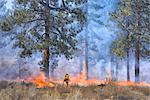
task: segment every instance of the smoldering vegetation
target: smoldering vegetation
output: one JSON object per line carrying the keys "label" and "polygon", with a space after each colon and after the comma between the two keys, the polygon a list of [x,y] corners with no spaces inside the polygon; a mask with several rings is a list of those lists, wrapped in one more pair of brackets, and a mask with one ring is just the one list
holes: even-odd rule
{"label": "smoldering vegetation", "polygon": [[68,87],[67,88],[63,86],[59,86],[52,88],[46,88],[48,87],[42,88],[37,88],[34,84],[30,83],[20,82],[15,82],[1,81],[0,84],[0,99],[3,100],[149,100],[150,98],[150,88],[146,87],[135,87],[137,86],[131,87],[123,87],[114,85],[111,83],[105,86],[96,86],[92,85],[87,87],[82,87],[77,85]]}

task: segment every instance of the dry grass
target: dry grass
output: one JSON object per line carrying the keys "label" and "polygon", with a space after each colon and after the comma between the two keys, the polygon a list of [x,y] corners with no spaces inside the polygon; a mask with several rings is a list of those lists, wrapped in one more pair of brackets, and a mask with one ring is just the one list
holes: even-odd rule
{"label": "dry grass", "polygon": [[97,86],[92,85],[87,87],[73,86],[66,88],[62,86],[58,86],[54,88],[43,88],[37,89],[36,86],[30,83],[10,83],[6,81],[2,81],[1,83],[0,81],[0,100],[150,100],[150,88],[146,87],[126,87],[116,86],[112,84],[109,84],[103,87]]}

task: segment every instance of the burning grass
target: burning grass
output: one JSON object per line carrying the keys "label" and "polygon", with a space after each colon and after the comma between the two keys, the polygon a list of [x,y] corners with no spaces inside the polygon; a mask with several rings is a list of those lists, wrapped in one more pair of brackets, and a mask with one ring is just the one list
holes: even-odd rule
{"label": "burning grass", "polygon": [[136,84],[133,82],[112,82],[109,80],[107,80],[103,81],[94,79],[86,80],[82,79],[82,76],[75,77],[71,79],[71,81],[69,85],[69,87],[65,87],[62,80],[54,81],[47,79],[43,73],[42,73],[37,76],[23,81],[21,80],[17,80],[13,82],[7,81],[1,81],[0,84],[0,100],[149,100],[150,98],[150,88],[149,84],[143,83]]}
{"label": "burning grass", "polygon": [[58,85],[54,87],[48,87],[48,86],[41,88],[37,88],[36,84],[24,82],[15,82],[1,81],[0,84],[0,100],[107,100],[105,99],[110,100],[150,100],[150,89],[149,87],[131,86],[121,86],[111,83],[108,84],[103,86],[99,85],[100,86],[95,85],[83,86],[76,85],[67,87],[67,88],[61,85]]}
{"label": "burning grass", "polygon": [[31,82],[34,82],[32,83],[36,84],[37,88],[48,87],[55,87],[55,84],[51,82],[48,80],[50,82],[45,81],[46,79],[45,75],[41,73],[40,75],[34,78]]}

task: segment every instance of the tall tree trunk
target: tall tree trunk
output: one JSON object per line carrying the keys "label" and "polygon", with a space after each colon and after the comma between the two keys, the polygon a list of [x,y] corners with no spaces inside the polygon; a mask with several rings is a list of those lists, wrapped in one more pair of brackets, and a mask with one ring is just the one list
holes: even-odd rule
{"label": "tall tree trunk", "polygon": [[[85,43],[85,52],[84,52],[84,66],[83,66],[84,68],[83,68],[83,75],[84,75],[85,80],[88,80],[88,44],[86,40],[86,43]],[[86,39],[87,40],[87,39]]]}
{"label": "tall tree trunk", "polygon": [[140,70],[139,64],[140,60],[140,51],[139,40],[137,40],[136,46],[135,49],[136,47],[135,52],[135,82],[140,82],[140,77],[139,79],[140,75],[139,76]]}
{"label": "tall tree trunk", "polygon": [[136,35],[135,33],[136,37],[135,50],[135,80],[136,84],[138,82],[140,82],[140,74],[139,76],[140,72],[140,40],[141,26],[141,21],[140,23],[141,19],[141,12],[140,14],[141,10],[141,7],[140,9],[141,5],[141,1],[138,0],[136,1],[137,7],[136,11],[137,9],[136,17],[136,22],[137,20],[136,27]]}
{"label": "tall tree trunk", "polygon": [[[45,73],[45,75],[48,79],[49,77],[49,60],[50,56],[49,47],[48,43],[49,45],[49,38],[50,40],[49,35],[50,22],[50,18],[49,15],[50,17],[50,12],[48,7],[45,7],[45,42],[44,40],[45,44],[44,53],[43,66],[45,70],[44,69]],[[46,4],[49,5],[49,0],[46,0]]]}
{"label": "tall tree trunk", "polygon": [[112,81],[116,80],[115,79],[115,75],[114,66],[114,58],[112,53],[111,56],[110,60],[111,66],[111,73]]}
{"label": "tall tree trunk", "polygon": [[49,48],[45,48],[44,51],[44,58],[43,65],[45,73],[45,75],[48,79],[49,77]]}
{"label": "tall tree trunk", "polygon": [[117,81],[118,79],[118,75],[119,65],[119,61],[117,57],[116,60],[116,76],[115,80]]}
{"label": "tall tree trunk", "polygon": [[87,20],[85,34],[85,46],[84,59],[84,69],[83,70],[85,79],[88,80],[89,76],[88,75],[88,69],[89,71],[88,66],[88,32],[89,34],[88,25],[88,2],[87,0],[86,10],[87,16]]}
{"label": "tall tree trunk", "polygon": [[88,80],[88,35],[87,33],[86,37],[85,50],[85,60],[86,72],[86,80]]}
{"label": "tall tree trunk", "polygon": [[130,69],[129,61],[130,60],[129,56],[130,58],[129,53],[129,49],[127,49],[127,81],[130,81],[130,70],[129,67]]}

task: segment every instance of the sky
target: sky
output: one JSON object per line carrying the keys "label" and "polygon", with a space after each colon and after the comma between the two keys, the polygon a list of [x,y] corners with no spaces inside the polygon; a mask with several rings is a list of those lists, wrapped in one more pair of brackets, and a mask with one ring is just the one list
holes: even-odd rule
{"label": "sky", "polygon": [[[111,45],[111,41],[113,40],[115,36],[115,32],[110,28],[103,25],[100,25],[94,22],[94,21],[90,21],[92,22],[89,22],[89,34],[90,36],[94,33],[90,30],[92,30],[103,40],[94,40],[96,44],[101,55],[102,55],[107,59],[106,64],[102,63],[105,61],[103,60],[101,60],[97,62],[96,63],[94,66],[90,66],[90,71],[89,73],[91,77],[95,77],[99,79],[103,79],[101,78],[105,76],[101,76],[102,71],[101,70],[101,69],[104,65],[107,71],[106,73],[109,73],[110,69],[110,59],[106,57],[108,56],[109,58],[109,46]],[[79,73],[80,71],[80,57],[75,57],[74,59],[67,61],[69,60],[64,59],[59,61],[58,65],[55,71],[55,76],[61,76],[63,76],[58,78],[62,78],[63,77],[65,73],[70,73],[71,75],[75,75]],[[104,22],[104,24],[113,24],[109,19],[109,13],[111,13],[116,8],[117,4],[117,0],[91,0],[90,2],[92,1],[96,1],[97,3],[105,6],[104,9],[103,9],[96,11],[97,14],[98,12],[101,16],[100,20]],[[5,48],[1,48],[0,51],[0,55],[3,55],[0,57],[4,57],[4,58],[9,61],[10,60],[15,62],[15,60],[17,57],[18,51],[14,49],[11,48],[12,44],[11,42],[10,45],[6,46]],[[31,69],[33,69],[36,67],[40,67],[37,65],[37,62],[42,58],[38,55],[34,55],[33,57],[28,60],[30,60],[29,65],[33,65],[31,67]],[[127,75],[122,73],[126,73],[126,68],[124,62],[121,62],[123,63],[119,65],[121,66],[119,76],[120,74],[120,80],[125,80],[126,76]],[[142,69],[143,70],[150,70],[150,68],[145,66],[148,66],[148,63],[143,62],[141,63]],[[8,6],[6,7],[11,9],[12,4],[12,0],[6,0],[8,1],[7,5]],[[144,73],[142,77],[147,77],[144,79],[149,81],[150,80],[148,76],[149,75],[148,73]],[[133,61],[131,71],[131,76],[133,77],[134,75],[134,66],[133,68],[134,63]],[[92,12],[92,9],[89,8],[89,12]],[[134,80],[133,78],[131,79]],[[92,54],[91,56],[93,56]],[[12,65],[12,62],[11,63]],[[61,75],[60,74],[61,72]]]}

